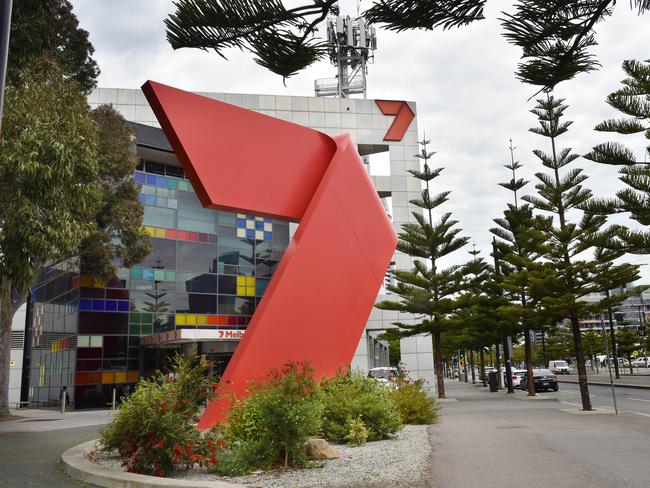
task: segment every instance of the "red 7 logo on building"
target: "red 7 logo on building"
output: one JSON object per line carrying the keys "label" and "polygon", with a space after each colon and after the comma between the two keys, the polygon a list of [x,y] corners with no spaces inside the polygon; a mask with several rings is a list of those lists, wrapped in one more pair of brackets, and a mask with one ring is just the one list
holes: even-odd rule
{"label": "red 7 logo on building", "polygon": [[406,101],[380,100],[376,100],[376,103],[384,115],[394,115],[395,118],[384,137],[384,141],[401,141],[410,124],[414,117],[414,113]]}

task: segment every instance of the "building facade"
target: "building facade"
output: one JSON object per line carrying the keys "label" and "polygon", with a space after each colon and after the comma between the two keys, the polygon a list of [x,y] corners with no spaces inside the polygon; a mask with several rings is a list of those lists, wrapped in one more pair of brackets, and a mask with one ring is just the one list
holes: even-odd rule
{"label": "building facade", "polygon": [[[105,407],[114,397],[130,391],[139,379],[163,364],[167,352],[198,342],[199,352],[209,355],[219,372],[224,369],[265,290],[297,226],[281,220],[203,209],[140,90],[98,88],[89,97],[90,105],[110,104],[136,127],[136,147],[140,162],[134,177],[141,186],[140,200],[144,206],[144,225],[152,240],[153,253],[132,269],[119,268],[112,278],[104,283],[85,275],[77,262],[62,263],[43,271],[33,291],[28,309],[25,360],[30,366],[23,382],[22,399],[41,405],[58,401],[64,389],[76,408]],[[419,168],[416,117],[398,141],[384,141],[394,117],[384,115],[374,100],[203,93],[209,97],[319,130],[332,135],[348,131],[363,157],[372,158],[383,153],[384,168],[381,174],[374,174],[370,163],[370,176],[398,232],[404,223],[415,221],[411,213],[419,210],[408,202],[420,196],[420,183],[407,172]],[[388,348],[376,337],[395,321],[408,322],[412,319],[397,312],[373,309],[351,366],[363,370],[388,363]],[[412,377],[424,379],[428,388],[434,388],[431,337],[413,337],[401,341],[401,358]],[[397,269],[411,269],[410,257],[396,252],[392,266]],[[232,182],[246,192],[246,181]],[[389,298],[382,291],[377,300]]]}

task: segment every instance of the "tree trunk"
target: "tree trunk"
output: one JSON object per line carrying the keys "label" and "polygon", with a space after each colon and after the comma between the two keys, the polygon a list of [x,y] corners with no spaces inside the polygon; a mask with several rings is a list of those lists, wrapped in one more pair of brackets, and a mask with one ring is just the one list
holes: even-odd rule
{"label": "tree trunk", "polygon": [[509,342],[507,337],[503,337],[503,349],[505,364],[505,373],[506,383],[505,387],[507,388],[508,393],[514,393],[512,375],[512,358],[510,354]]}
{"label": "tree trunk", "polygon": [[530,330],[526,328],[524,331],[525,360],[526,364],[527,376],[527,382],[528,396],[535,396],[536,392],[535,391],[534,379],[532,359],[532,346],[530,336]]}
{"label": "tree trunk", "polygon": [[578,317],[574,314],[572,314],[571,319],[572,329],[575,348],[577,368],[578,372],[578,380],[580,389],[583,411],[591,411],[592,407],[588,389],[587,376],[584,353],[581,339],[582,339]]}
{"label": "tree trunk", "polygon": [[3,279],[0,285],[0,417],[10,415],[8,399],[9,389],[9,378],[10,370],[9,365],[10,361],[11,341],[11,330],[13,314],[13,309],[11,301],[11,280]]}
{"label": "tree trunk", "polygon": [[433,336],[434,342],[434,365],[436,376],[437,382],[438,398],[443,399],[445,398],[444,381],[444,377],[442,369],[442,360],[441,337],[441,332],[435,332]]}
{"label": "tree trunk", "polygon": [[472,384],[474,384],[476,383],[475,376],[475,369],[474,358],[474,354],[473,350],[470,350],[470,362],[471,368]]}
{"label": "tree trunk", "polygon": [[503,389],[502,379],[501,368],[500,351],[499,344],[498,341],[495,345],[495,355],[497,374],[497,387],[499,390]]}
{"label": "tree trunk", "polygon": [[484,350],[483,346],[481,346],[480,351],[480,374],[483,388],[487,386],[485,374],[485,365]]}

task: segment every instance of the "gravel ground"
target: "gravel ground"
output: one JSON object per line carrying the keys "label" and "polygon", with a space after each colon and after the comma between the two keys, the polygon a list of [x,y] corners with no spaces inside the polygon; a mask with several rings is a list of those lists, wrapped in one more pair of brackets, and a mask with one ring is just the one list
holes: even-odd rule
{"label": "gravel ground", "polygon": [[[238,483],[261,488],[295,488],[318,487],[337,488],[352,487],[356,488],[429,487],[431,483],[430,447],[427,434],[427,426],[406,425],[394,439],[368,443],[362,447],[335,446],[340,450],[340,459],[325,461],[323,468],[268,472],[232,478],[217,477],[203,470],[194,470],[180,474],[174,478],[202,481],[218,480]],[[91,453],[88,458],[110,469],[122,469],[117,458],[104,453]]]}

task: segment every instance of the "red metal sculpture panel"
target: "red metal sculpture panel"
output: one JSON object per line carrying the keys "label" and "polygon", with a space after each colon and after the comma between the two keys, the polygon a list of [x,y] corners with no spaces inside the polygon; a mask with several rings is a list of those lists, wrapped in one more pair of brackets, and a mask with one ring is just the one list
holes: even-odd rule
{"label": "red metal sculpture panel", "polygon": [[[218,386],[220,393],[245,396],[248,381],[264,377],[271,368],[279,368],[290,361],[309,361],[318,376],[330,376],[351,361],[396,245],[397,237],[355,148],[348,135],[330,137],[317,131],[157,83],[149,81],[142,88],[177,156],[204,206],[213,208],[282,218],[301,222]],[[225,394],[221,400],[210,403],[198,425],[206,430],[225,417],[230,402]]]}
{"label": "red metal sculpture panel", "polygon": [[392,115],[396,116],[383,139],[386,141],[401,141],[409,126],[414,117],[414,113],[406,101],[380,100],[376,100],[376,103],[384,115]]}

